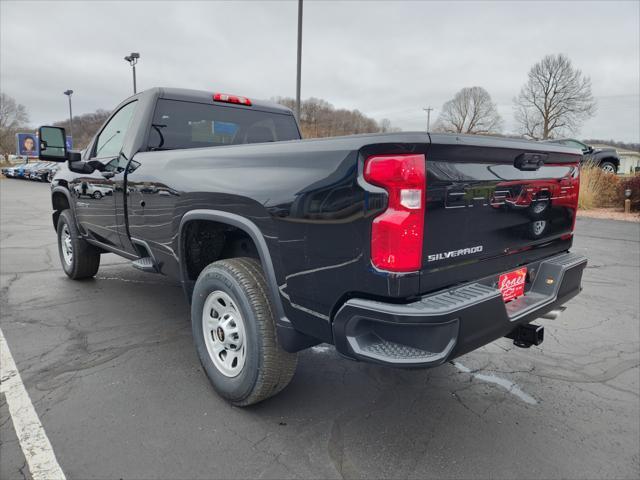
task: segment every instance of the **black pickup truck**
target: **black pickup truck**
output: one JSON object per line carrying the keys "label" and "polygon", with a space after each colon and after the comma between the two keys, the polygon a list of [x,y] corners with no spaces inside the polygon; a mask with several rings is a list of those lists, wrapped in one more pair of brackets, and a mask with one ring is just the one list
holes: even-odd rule
{"label": "black pickup truck", "polygon": [[420,132],[364,135],[302,141],[293,112],[277,104],[217,93],[155,87],[120,103],[83,153],[67,152],[62,128],[40,127],[41,159],[69,162],[52,181],[53,224],[57,231],[62,268],[71,279],[87,279],[97,274],[101,254],[111,252],[131,260],[135,268],[176,278],[190,302],[194,341],[202,365],[217,392],[235,405],[246,406],[274,395],[288,384],[296,369],[297,352],[321,342],[331,343],[345,357],[389,366],[434,367],[506,335],[523,348],[542,342],[543,327],[530,324],[536,317],[553,318],[580,289],[586,258],[568,252],[572,244],[579,185],[579,151],[564,146],[508,139]]}

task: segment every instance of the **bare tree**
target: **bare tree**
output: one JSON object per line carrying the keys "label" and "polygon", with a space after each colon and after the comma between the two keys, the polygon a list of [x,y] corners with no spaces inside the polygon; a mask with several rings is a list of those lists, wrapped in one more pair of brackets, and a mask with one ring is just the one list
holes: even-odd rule
{"label": "bare tree", "polygon": [[591,81],[578,69],[574,68],[570,59],[565,55],[559,54],[546,56],[532,67],[528,74],[528,79],[514,102],[516,121],[520,124],[523,135],[535,139],[545,139],[560,136],[570,132],[576,132],[586,119],[594,115],[596,110],[596,104],[591,91]]}
{"label": "bare tree", "polygon": [[476,86],[462,89],[455,94],[454,98],[445,103],[434,127],[436,131],[473,134],[486,134],[500,132],[502,125],[502,120],[489,94],[484,88]]}
{"label": "bare tree", "polygon": [[25,106],[17,103],[14,98],[4,93],[0,93],[0,155],[7,155],[15,151],[16,144],[15,135],[22,129],[28,128],[29,117]]}

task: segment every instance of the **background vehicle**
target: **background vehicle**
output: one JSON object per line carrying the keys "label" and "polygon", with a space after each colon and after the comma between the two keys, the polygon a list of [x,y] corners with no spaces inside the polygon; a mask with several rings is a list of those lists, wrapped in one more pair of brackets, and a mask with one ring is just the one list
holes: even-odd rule
{"label": "background vehicle", "polygon": [[87,196],[99,199],[107,195],[111,195],[113,192],[113,185],[102,185],[95,183],[91,183],[87,181],[84,181],[77,185],[74,186],[74,190],[77,197]]}
{"label": "background vehicle", "polygon": [[24,163],[12,166],[2,169],[2,172],[6,177],[11,178],[15,178],[19,176],[17,172],[21,170],[23,171],[25,166],[28,164]]}
{"label": "background vehicle", "polygon": [[46,166],[47,162],[31,162],[26,164],[25,164],[23,170],[22,168],[22,173],[21,177],[25,179],[32,179],[32,172],[34,172],[43,167]]}
{"label": "background vehicle", "polygon": [[586,164],[591,164],[599,166],[603,171],[611,173],[617,173],[620,165],[620,160],[617,151],[613,148],[594,148],[574,139],[555,139],[551,140],[546,140],[545,143],[553,143],[579,149],[583,152],[583,158],[582,162]]}
{"label": "background vehicle", "polygon": [[30,169],[30,179],[33,180],[46,182],[50,182],[53,177],[59,168],[55,162],[45,162],[37,167]]}
{"label": "background vehicle", "polygon": [[[236,405],[245,406],[272,396],[286,386],[294,374],[298,351],[321,342],[331,343],[347,358],[392,366],[433,367],[506,335],[523,348],[543,341],[543,328],[529,323],[556,309],[579,292],[586,259],[569,252],[577,206],[580,156],[574,149],[552,144],[488,137],[417,133],[372,134],[302,141],[292,111],[277,104],[211,92],[156,88],[137,94],[119,105],[82,154],[66,152],[63,128],[41,127],[43,160],[68,159],[68,168],[59,172],[52,185],[53,218],[63,270],[74,280],[96,275],[101,253],[112,252],[132,260],[133,267],[179,280],[191,305],[192,331],[200,362],[217,392]],[[535,220],[545,219],[544,228],[532,227],[532,219],[518,208],[497,208],[511,197],[504,183],[563,185]],[[88,190],[90,184],[112,189],[113,194],[97,198],[76,193]]]}
{"label": "background vehicle", "polygon": [[18,165],[14,170],[13,175],[14,178],[24,178],[24,174],[25,170],[31,165],[28,163]]}
{"label": "background vehicle", "polygon": [[2,168],[2,174],[9,178],[20,178],[32,180],[49,182],[53,177],[59,168],[59,164],[55,162],[27,162],[18,165]]}

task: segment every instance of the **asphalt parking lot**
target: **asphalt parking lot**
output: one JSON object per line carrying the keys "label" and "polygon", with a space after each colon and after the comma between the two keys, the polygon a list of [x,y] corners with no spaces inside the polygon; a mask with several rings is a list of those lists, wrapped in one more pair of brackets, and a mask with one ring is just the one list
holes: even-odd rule
{"label": "asphalt parking lot", "polygon": [[[302,353],[294,382],[281,394],[250,409],[233,408],[215,395],[200,367],[190,337],[189,310],[180,288],[162,277],[135,271],[126,260],[106,254],[96,279],[77,283],[67,279],[60,267],[51,219],[48,185],[4,179],[0,183],[1,219],[1,328],[30,397],[66,478],[513,478],[638,478],[640,474],[640,224],[606,220],[578,219],[574,251],[589,257],[582,294],[569,303],[566,313],[556,321],[544,320],[546,339],[542,346],[524,350],[503,339],[436,369],[420,371],[395,370],[343,360],[326,344]],[[0,479],[30,477],[4,397],[0,394]]]}

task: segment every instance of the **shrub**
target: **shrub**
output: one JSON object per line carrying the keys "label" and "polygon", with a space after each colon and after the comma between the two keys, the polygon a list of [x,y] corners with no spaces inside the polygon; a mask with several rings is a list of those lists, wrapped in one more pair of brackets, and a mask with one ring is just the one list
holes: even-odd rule
{"label": "shrub", "polygon": [[580,178],[579,208],[584,209],[591,209],[599,207],[617,205],[619,197],[620,182],[618,178],[615,174],[605,173],[601,169],[594,165],[583,165],[581,169]]}
{"label": "shrub", "polygon": [[597,206],[602,207],[620,206],[619,197],[620,183],[620,178],[615,174],[605,173],[598,169],[601,173],[600,182],[602,186],[599,201],[597,201]]}
{"label": "shrub", "polygon": [[621,206],[624,202],[625,198],[625,190],[630,189],[631,191],[631,208],[635,210],[636,209],[640,209],[640,174],[635,174],[635,175],[628,177],[623,178],[619,183],[618,192],[618,197],[617,201]]}

